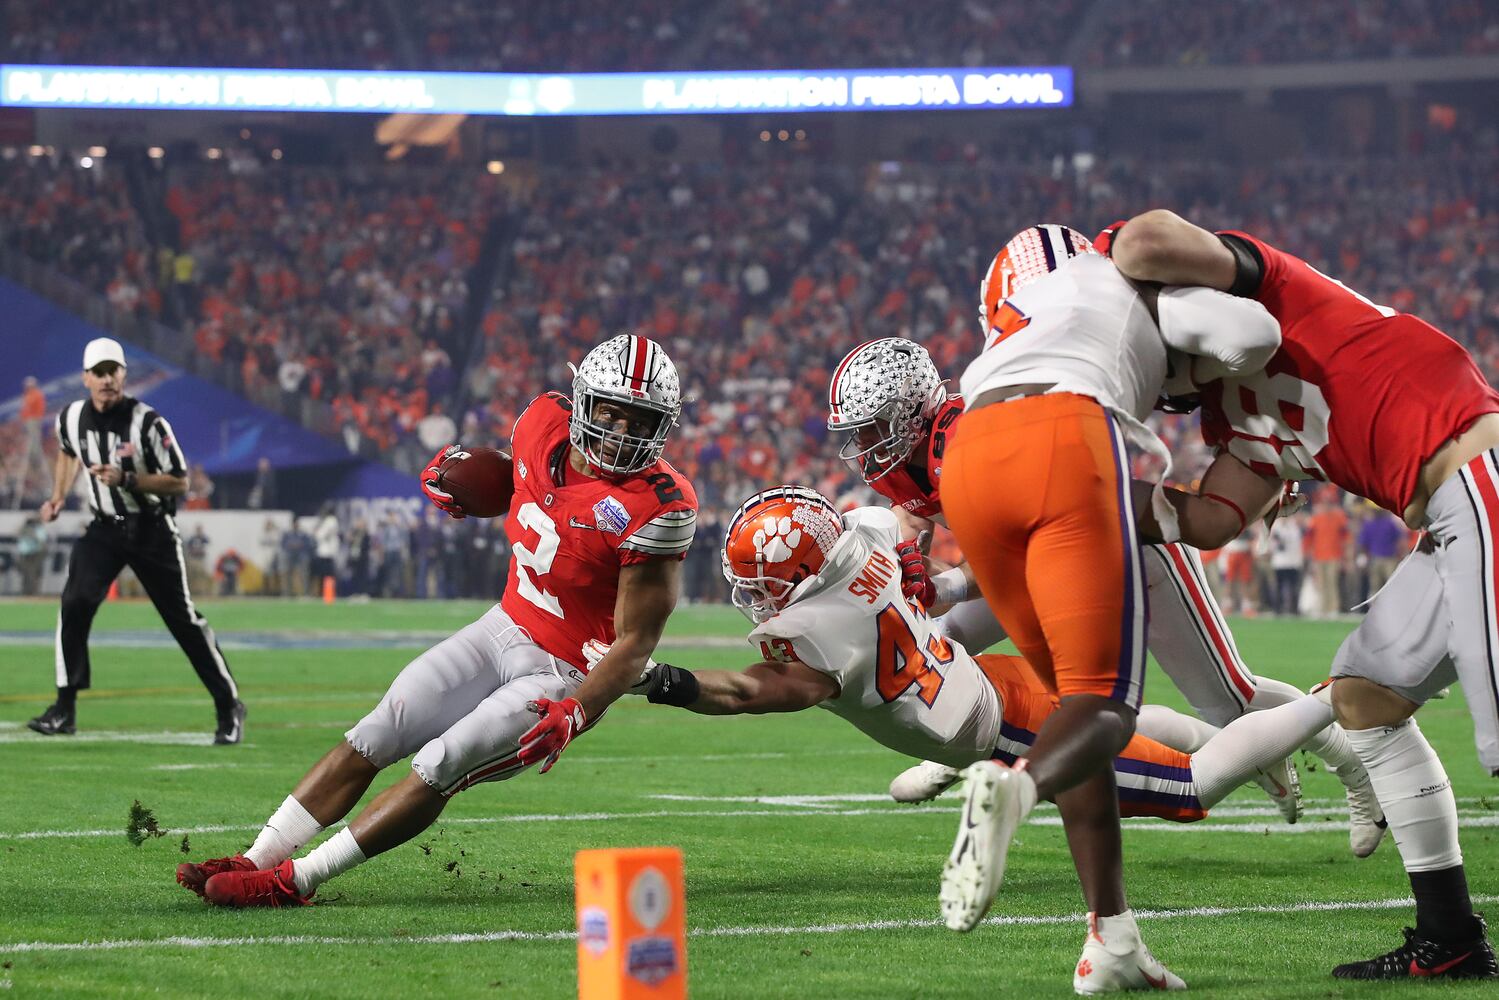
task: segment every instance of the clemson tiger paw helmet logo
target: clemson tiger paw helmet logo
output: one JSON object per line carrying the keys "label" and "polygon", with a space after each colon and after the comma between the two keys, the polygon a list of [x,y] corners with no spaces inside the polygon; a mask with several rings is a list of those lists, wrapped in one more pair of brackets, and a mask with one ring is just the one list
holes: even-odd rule
{"label": "clemson tiger paw helmet logo", "polygon": [[771,516],[764,519],[753,535],[753,541],[759,561],[763,563],[781,563],[792,557],[802,541],[802,529],[794,527],[790,516]]}

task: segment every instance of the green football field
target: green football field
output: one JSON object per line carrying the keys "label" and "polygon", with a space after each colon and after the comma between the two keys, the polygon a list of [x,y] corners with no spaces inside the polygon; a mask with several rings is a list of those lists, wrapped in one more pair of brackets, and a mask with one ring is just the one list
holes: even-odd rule
{"label": "green football field", "polygon": [[[715,720],[629,699],[566,753],[554,770],[462,793],[428,834],[323,886],[315,906],[292,910],[213,911],[172,880],[178,862],[242,850],[309,765],[378,700],[388,681],[420,647],[478,616],[480,603],[309,603],[205,602],[250,708],[245,745],[210,747],[213,714],[205,693],[147,604],[110,603],[96,621],[95,688],[80,699],[78,737],[44,739],[23,727],[51,698],[55,603],[0,603],[0,754],[7,786],[0,811],[0,996],[408,997],[413,996],[561,998],[576,995],[572,865],[580,848],[675,844],[687,858],[690,990],[695,998],[899,998],[1064,996],[1082,943],[1081,903],[1055,810],[1044,806],[1016,840],[1005,888],[988,923],[966,936],[939,925],[937,879],[957,821],[957,800],[898,807],[884,795],[890,778],[908,763],[825,712]],[[1493,987],[1345,984],[1327,976],[1332,964],[1394,948],[1411,916],[1407,885],[1391,842],[1363,862],[1348,854],[1340,785],[1320,771],[1303,775],[1308,813],[1297,827],[1284,826],[1257,790],[1242,790],[1200,825],[1131,821],[1125,839],[1130,895],[1151,948],[1196,991],[1235,998],[1493,994]],[[1461,693],[1428,706],[1419,718],[1455,780],[1472,889],[1486,905],[1499,900],[1498,787],[1479,770]],[[1239,643],[1254,669],[1305,686],[1322,676],[1349,623],[1238,620]],[[680,609],[661,657],[686,666],[736,666],[749,660],[742,619],[725,608]],[[151,810],[165,834],[132,847],[124,831],[135,800]],[[1146,689],[1149,700],[1185,706],[1158,672]]]}

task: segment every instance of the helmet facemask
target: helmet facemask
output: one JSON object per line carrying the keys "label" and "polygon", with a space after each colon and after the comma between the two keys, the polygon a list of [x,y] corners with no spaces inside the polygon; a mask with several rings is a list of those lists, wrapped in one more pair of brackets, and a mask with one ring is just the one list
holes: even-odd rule
{"label": "helmet facemask", "polygon": [[[573,400],[574,410],[570,425],[570,440],[593,466],[610,475],[622,476],[638,472],[654,464],[661,456],[670,430],[675,424],[676,412],[647,401],[582,386],[575,379]],[[616,421],[601,422],[597,411],[600,403],[607,403],[650,419],[644,433],[637,434],[617,429]]]}

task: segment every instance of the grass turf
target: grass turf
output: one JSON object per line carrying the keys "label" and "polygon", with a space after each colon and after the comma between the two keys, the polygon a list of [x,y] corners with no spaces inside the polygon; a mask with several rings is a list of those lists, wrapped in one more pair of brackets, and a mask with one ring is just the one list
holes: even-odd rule
{"label": "grass turf", "polygon": [[[715,720],[629,700],[567,753],[555,770],[460,794],[429,834],[324,886],[318,906],[292,911],[212,911],[172,881],[176,863],[241,849],[308,766],[377,700],[389,679],[413,655],[388,633],[448,631],[478,615],[480,603],[203,602],[219,633],[380,634],[364,648],[237,648],[230,656],[251,711],[245,746],[201,746],[213,724],[206,696],[175,648],[96,647],[96,689],[80,699],[80,739],[40,739],[20,727],[50,699],[51,649],[26,635],[52,628],[54,603],[0,604],[10,642],[0,646],[0,752],[9,765],[0,829],[0,987],[20,996],[367,997],[373,993],[546,998],[575,995],[571,866],[576,849],[674,843],[687,854],[690,988],[698,998],[1066,996],[1083,929],[1069,917],[1081,908],[1064,841],[1051,810],[1021,832],[996,914],[1034,919],[957,935],[936,926],[936,880],[957,819],[952,800],[913,809],[878,799],[904,761],[827,714]],[[1410,910],[1373,905],[1408,894],[1395,850],[1388,842],[1367,862],[1350,857],[1344,830],[1317,828],[1341,818],[1338,784],[1324,772],[1305,775],[1308,833],[1287,834],[1258,793],[1241,792],[1193,828],[1142,820],[1125,834],[1131,900],[1139,910],[1259,909],[1213,915],[1165,914],[1141,920],[1151,947],[1196,990],[1231,997],[1405,995],[1423,986],[1346,984],[1327,977],[1331,964],[1393,948]],[[1489,780],[1478,767],[1460,694],[1424,709],[1421,722],[1451,770],[1465,823],[1464,842],[1474,893],[1499,893]],[[1237,621],[1240,645],[1256,670],[1305,686],[1323,674],[1347,623]],[[722,644],[744,633],[741,618],[722,608],[683,608],[672,623],[670,660],[689,666],[738,666],[750,651]],[[119,601],[100,612],[99,630],[159,632],[150,605]],[[140,799],[169,833],[132,848],[123,834],[129,806]],[[1183,706],[1167,680],[1153,672],[1149,699]],[[24,950],[32,942],[96,944],[71,950]],[[450,936],[506,933],[512,938],[456,943]],[[1492,988],[1455,986],[1440,993],[1456,997]],[[1347,905],[1348,909],[1305,912],[1305,904]]]}

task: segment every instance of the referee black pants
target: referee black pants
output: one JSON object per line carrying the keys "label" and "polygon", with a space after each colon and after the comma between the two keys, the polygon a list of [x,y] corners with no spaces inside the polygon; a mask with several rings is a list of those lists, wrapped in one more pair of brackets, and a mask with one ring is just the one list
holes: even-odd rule
{"label": "referee black pants", "polygon": [[94,616],[123,567],[128,566],[134,571],[168,628],[212,696],[217,709],[227,711],[238,698],[237,686],[209,625],[194,606],[189,593],[183,552],[175,523],[170,517],[137,515],[119,521],[94,519],[74,547],[62,596],[56,648],[56,684],[82,690],[90,687],[91,673],[88,640]]}

